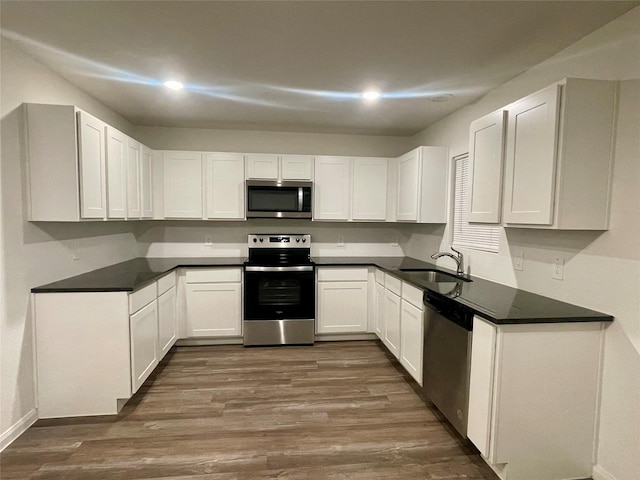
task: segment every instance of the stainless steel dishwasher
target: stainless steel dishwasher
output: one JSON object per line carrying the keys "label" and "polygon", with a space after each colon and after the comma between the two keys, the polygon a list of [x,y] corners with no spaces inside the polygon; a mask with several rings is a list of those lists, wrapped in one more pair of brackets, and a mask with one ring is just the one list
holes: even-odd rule
{"label": "stainless steel dishwasher", "polygon": [[423,301],[425,306],[424,322],[423,378],[423,390],[426,396],[440,411],[460,434],[466,439],[468,407],[470,367],[473,315],[471,310],[451,299],[425,290]]}

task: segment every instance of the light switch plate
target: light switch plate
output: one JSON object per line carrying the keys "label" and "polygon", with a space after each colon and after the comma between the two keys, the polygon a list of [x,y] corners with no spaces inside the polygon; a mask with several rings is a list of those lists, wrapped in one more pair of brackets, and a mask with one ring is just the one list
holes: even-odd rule
{"label": "light switch plate", "polygon": [[522,271],[524,268],[524,251],[517,251],[513,257],[513,266],[515,270]]}
{"label": "light switch plate", "polygon": [[552,278],[554,279],[563,280],[564,272],[564,259],[560,257],[556,257],[553,263]]}

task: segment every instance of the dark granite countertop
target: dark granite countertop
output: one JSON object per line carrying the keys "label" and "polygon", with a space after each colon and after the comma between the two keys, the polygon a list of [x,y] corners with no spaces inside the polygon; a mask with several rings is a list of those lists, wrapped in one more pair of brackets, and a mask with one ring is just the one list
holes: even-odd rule
{"label": "dark granite countertop", "polygon": [[178,267],[203,267],[242,266],[245,261],[245,257],[185,257],[183,258],[137,258],[41,286],[32,289],[32,293],[88,292],[111,291],[134,291],[148,284],[174,269]]}
{"label": "dark granite countertop", "polygon": [[[471,309],[480,316],[498,324],[554,323],[567,322],[613,321],[612,316],[518,289],[475,277],[470,277],[470,281],[454,280],[450,282],[432,283],[400,269],[433,269],[453,274],[451,270],[409,257],[313,257],[316,266],[375,266],[384,270],[388,273],[417,287],[450,299]],[[186,258],[138,258],[31,289],[32,293],[123,291],[134,291],[148,284],[177,267],[203,267],[242,266],[246,258],[240,257],[212,257]]]}

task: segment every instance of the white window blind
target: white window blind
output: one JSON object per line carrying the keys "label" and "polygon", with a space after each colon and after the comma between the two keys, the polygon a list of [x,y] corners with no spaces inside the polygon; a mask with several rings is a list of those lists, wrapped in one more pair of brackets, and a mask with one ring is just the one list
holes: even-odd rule
{"label": "white window blind", "polygon": [[492,252],[498,252],[500,228],[492,225],[478,224],[470,224],[467,219],[469,196],[469,161],[468,152],[453,158],[455,167],[454,192],[453,245],[463,247]]}

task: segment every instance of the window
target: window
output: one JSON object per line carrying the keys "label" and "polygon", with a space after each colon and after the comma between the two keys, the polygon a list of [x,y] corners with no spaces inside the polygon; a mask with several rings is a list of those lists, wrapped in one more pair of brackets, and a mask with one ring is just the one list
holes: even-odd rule
{"label": "window", "polygon": [[499,244],[500,227],[492,225],[480,224],[470,224],[467,220],[467,216],[469,196],[469,180],[468,176],[469,166],[469,161],[468,152],[453,158],[455,175],[454,180],[454,193],[453,246],[457,246],[497,253]]}

